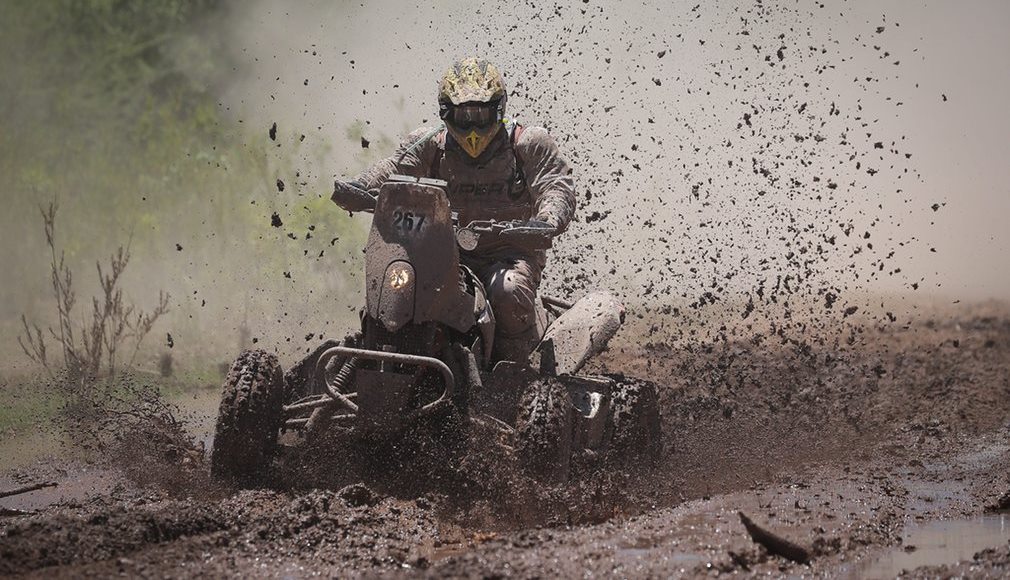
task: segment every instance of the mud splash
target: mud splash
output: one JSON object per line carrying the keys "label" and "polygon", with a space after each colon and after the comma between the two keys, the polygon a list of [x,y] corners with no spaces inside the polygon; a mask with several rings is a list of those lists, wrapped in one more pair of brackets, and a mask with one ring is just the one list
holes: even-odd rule
{"label": "mud splash", "polygon": [[325,435],[310,446],[291,448],[273,464],[266,483],[273,488],[299,493],[314,489],[337,489],[363,481],[379,495],[407,501],[422,497],[438,513],[441,520],[466,528],[498,533],[538,526],[579,525],[598,523],[617,516],[633,515],[657,504],[649,489],[653,471],[649,468],[613,470],[583,460],[573,462],[573,477],[566,483],[547,484],[527,474],[520,466],[514,453],[498,444],[495,435],[474,424],[469,437],[470,442],[461,456],[449,462],[435,451],[429,455],[423,451],[409,457],[393,459],[395,452],[381,447],[350,443],[337,432]]}

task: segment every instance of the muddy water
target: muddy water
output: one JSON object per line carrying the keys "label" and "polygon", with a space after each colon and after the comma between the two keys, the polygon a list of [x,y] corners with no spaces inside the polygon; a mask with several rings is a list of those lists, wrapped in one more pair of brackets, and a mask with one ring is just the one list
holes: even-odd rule
{"label": "muddy water", "polygon": [[58,434],[52,430],[33,429],[31,430],[0,438],[0,458],[2,458],[2,465],[5,470],[20,468],[31,463],[44,456],[57,454],[61,452],[61,440]]}
{"label": "muddy water", "polygon": [[922,566],[934,566],[954,563],[962,560],[971,559],[974,554],[982,550],[1007,544],[1010,539],[1010,515],[1000,514],[957,520],[936,521],[910,527],[904,536],[902,545],[871,562],[863,568],[856,571],[855,576],[863,578],[892,578],[904,571],[910,571]]}
{"label": "muddy water", "polygon": [[[84,502],[95,497],[110,493],[116,485],[124,485],[124,478],[117,472],[108,469],[88,466],[76,466],[60,473],[55,477],[49,479],[59,485],[0,499],[0,508],[31,512],[45,508],[57,503]],[[6,475],[0,477],[0,489],[5,490],[18,488],[26,485]]]}
{"label": "muddy water", "polygon": [[[32,468],[43,458],[72,453],[72,446],[68,446],[59,430],[38,428],[0,439],[0,464],[4,468],[0,478],[0,490],[16,489],[30,483],[53,481],[59,485],[0,499],[0,509],[35,511],[60,503],[83,502],[110,492],[113,488],[124,483],[123,475],[114,469],[90,464],[86,461],[56,461],[46,469],[40,471]],[[219,389],[199,389],[173,398],[169,402],[178,408],[178,418],[184,422],[188,434],[208,452],[211,446],[219,396]],[[21,473],[22,477],[13,477],[13,473]],[[31,477],[24,478],[26,473],[32,473]]]}
{"label": "muddy water", "polygon": [[[26,574],[41,577],[297,577],[312,574],[340,577],[425,573],[432,577],[476,577],[507,573],[520,577],[709,577],[713,574],[834,577],[892,577],[907,567],[923,578],[982,567],[993,578],[1006,574],[1008,539],[1002,518],[955,519],[977,514],[1006,494],[1005,474],[1010,472],[1010,382],[1010,323],[1005,313],[997,317],[964,319],[962,326],[977,328],[978,338],[952,348],[949,326],[920,326],[904,332],[866,332],[863,344],[840,356],[830,344],[809,364],[797,365],[793,351],[739,344],[726,350],[618,350],[606,362],[633,375],[654,377],[661,385],[665,434],[671,443],[661,469],[635,480],[594,481],[540,497],[519,480],[495,481],[495,495],[481,495],[469,505],[449,500],[438,491],[422,495],[374,490],[374,506],[342,496],[343,481],[317,489],[227,490],[205,485],[206,471],[171,434],[149,429],[136,442],[140,451],[118,464],[126,479],[105,492],[67,456],[33,461],[24,469],[12,469],[0,488],[59,479],[62,487],[34,493],[64,492],[74,482],[86,497],[42,508],[35,516],[0,518],[0,574]],[[739,525],[738,511],[752,516],[769,530],[809,549],[816,555],[809,567],[770,555]],[[192,437],[209,444],[217,402],[217,389],[207,389],[173,400]],[[613,509],[614,516],[576,526],[570,522],[584,504],[569,501],[580,497]],[[486,480],[500,473],[477,464],[468,485],[490,487]],[[984,547],[1003,545],[1001,551],[975,561],[969,558]],[[804,384],[817,389],[815,397],[801,398],[795,394]],[[613,485],[627,486],[627,497],[610,497]],[[866,371],[880,364],[888,366],[882,378]],[[42,495],[26,494],[18,500],[44,503]],[[962,562],[936,570],[923,564]],[[175,452],[158,454],[160,444],[170,445]]]}

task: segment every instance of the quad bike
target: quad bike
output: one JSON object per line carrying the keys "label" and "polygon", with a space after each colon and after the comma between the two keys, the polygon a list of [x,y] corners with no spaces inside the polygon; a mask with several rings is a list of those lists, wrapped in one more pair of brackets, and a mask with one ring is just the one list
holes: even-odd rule
{"label": "quad bike", "polygon": [[622,377],[578,374],[586,363],[605,348],[624,320],[622,304],[604,291],[588,294],[573,304],[544,296],[537,310],[548,323],[539,344],[527,361],[494,361],[494,316],[481,281],[460,260],[460,249],[473,250],[482,236],[513,237],[528,246],[550,247],[553,228],[540,222],[473,222],[461,227],[450,207],[443,181],[394,175],[382,186],[376,196],[349,186],[338,188],[333,199],[349,211],[371,211],[374,215],[365,253],[366,303],[359,332],[339,341],[326,341],[284,374],[275,356],[261,350],[244,351],[232,366],[224,384],[212,452],[212,475],[251,484],[264,472],[291,431],[297,444],[333,432],[377,443],[412,439],[421,425],[452,447],[466,447],[468,435],[476,425],[495,436],[536,477],[559,480],[567,478],[573,457],[634,464],[655,462],[661,450],[657,389],[650,382]]}

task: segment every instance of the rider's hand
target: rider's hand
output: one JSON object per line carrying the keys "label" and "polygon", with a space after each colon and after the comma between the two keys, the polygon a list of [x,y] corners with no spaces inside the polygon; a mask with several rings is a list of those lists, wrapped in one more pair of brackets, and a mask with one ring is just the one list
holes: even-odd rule
{"label": "rider's hand", "polygon": [[559,224],[554,216],[547,214],[540,214],[534,218],[535,221],[542,222],[546,223],[557,229]]}
{"label": "rider's hand", "polygon": [[347,181],[335,180],[334,185],[334,192],[331,198],[336,204],[349,211],[371,211],[375,205],[375,198],[369,192],[364,189],[362,184],[352,181]]}
{"label": "rider's hand", "polygon": [[335,189],[348,189],[358,191],[364,193],[369,193],[365,190],[364,185],[359,182],[351,180],[353,181],[339,180],[339,179],[334,182]]}

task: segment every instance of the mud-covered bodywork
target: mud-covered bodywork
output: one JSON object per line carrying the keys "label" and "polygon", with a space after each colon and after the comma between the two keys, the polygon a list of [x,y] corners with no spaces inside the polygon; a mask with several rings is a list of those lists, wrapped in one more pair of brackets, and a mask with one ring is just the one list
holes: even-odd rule
{"label": "mud-covered bodywork", "polygon": [[366,302],[368,315],[381,323],[389,332],[396,332],[409,322],[420,324],[427,322],[441,323],[463,333],[474,326],[474,296],[465,292],[460,283],[459,256],[449,203],[444,190],[444,182],[395,176],[381,188],[377,201],[371,230],[366,247]]}

